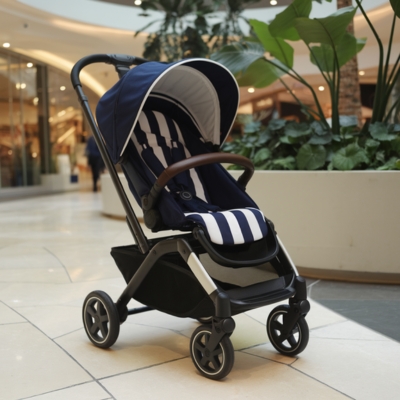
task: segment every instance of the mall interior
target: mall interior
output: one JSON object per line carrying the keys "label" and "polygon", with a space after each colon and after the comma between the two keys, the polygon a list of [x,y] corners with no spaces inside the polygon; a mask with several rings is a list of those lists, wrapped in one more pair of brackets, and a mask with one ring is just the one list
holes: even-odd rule
{"label": "mall interior", "polygon": [[[310,189],[301,184],[298,175],[284,172],[276,178],[266,174],[261,183],[249,187],[249,193],[272,220],[301,274],[305,276],[311,309],[306,318],[309,329],[309,343],[302,353],[292,357],[277,353],[266,332],[266,319],[276,303],[234,315],[236,328],[230,338],[233,345],[235,362],[230,374],[220,381],[204,378],[193,364],[190,352],[191,335],[200,324],[196,319],[176,317],[156,310],[131,315],[121,326],[118,340],[110,349],[99,349],[88,340],[82,321],[82,305],[86,295],[95,290],[105,291],[115,303],[127,285],[110,254],[110,248],[135,244],[107,170],[101,177],[101,190],[94,193],[85,149],[91,132],[68,75],[76,61],[90,54],[126,54],[141,57],[148,32],[133,34],[148,23],[133,0],[0,0],[0,381],[0,398],[5,400],[30,399],[68,400],[145,399],[194,399],[221,395],[232,399],[398,399],[400,391],[398,372],[400,353],[400,291],[399,214],[396,202],[400,195],[397,172],[391,171],[365,178],[369,182],[382,183],[378,192],[364,196],[350,176],[342,191],[348,204],[353,204],[352,195],[360,204],[372,196],[377,205],[376,224],[370,215],[362,221],[363,231],[370,231],[371,243],[359,243],[355,237],[342,249],[332,242],[324,244],[321,238],[346,237],[345,227],[336,235],[322,220],[323,209],[311,204],[317,219],[305,228],[308,216],[297,216]],[[362,94],[362,119],[369,119],[371,114],[371,91],[376,83],[377,43],[359,11],[354,19],[356,37],[367,37],[366,47],[358,54],[359,78]],[[240,88],[240,113],[272,112],[278,107],[281,113],[293,111],[285,89],[275,84],[263,89]],[[113,66],[97,63],[84,69],[80,76],[84,92],[93,111],[102,95],[115,84],[118,78]],[[363,0],[365,7],[384,44],[389,41],[392,10],[388,0]],[[251,5],[243,12],[246,17],[268,21],[290,4],[290,0],[263,1]],[[305,48],[295,48],[297,71],[307,75],[317,90],[323,83],[312,68]],[[342,224],[340,217],[357,226],[358,209],[346,213],[337,205],[331,206],[334,226]],[[314,5],[315,18],[336,12],[336,1]],[[266,204],[256,188],[267,184],[269,178],[276,192]],[[123,177],[119,174],[139,221],[144,221]],[[392,57],[394,61],[400,52],[400,35],[394,35]],[[140,223],[147,238],[166,236],[165,232],[154,233]],[[318,95],[323,103],[328,91],[320,90]],[[389,182],[391,194],[386,193],[382,182]],[[140,307],[140,303],[132,299],[128,307]],[[296,197],[297,205],[288,202],[288,197]],[[308,95],[297,88],[299,97]],[[327,188],[325,199],[331,196]]]}

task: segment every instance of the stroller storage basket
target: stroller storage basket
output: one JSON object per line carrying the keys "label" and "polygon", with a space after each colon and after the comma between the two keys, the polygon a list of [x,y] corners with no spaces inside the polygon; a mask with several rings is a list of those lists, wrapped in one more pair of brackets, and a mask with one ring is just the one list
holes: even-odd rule
{"label": "stroller storage basket", "polygon": [[[212,315],[214,311],[214,307],[213,303],[178,252],[162,256],[154,265],[134,295],[134,299],[150,307],[176,316],[198,318],[207,315]],[[112,248],[111,253],[115,261],[127,284],[128,284],[144,260],[146,256],[141,253],[136,245],[132,245]]]}

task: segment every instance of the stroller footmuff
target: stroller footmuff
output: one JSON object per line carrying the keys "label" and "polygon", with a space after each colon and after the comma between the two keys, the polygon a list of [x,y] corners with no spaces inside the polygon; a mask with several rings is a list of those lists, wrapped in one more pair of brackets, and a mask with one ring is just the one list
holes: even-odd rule
{"label": "stroller footmuff", "polygon": [[[76,64],[70,76],[126,212],[128,225],[137,244],[113,248],[111,253],[128,286],[115,303],[105,292],[97,291],[88,294],[83,307],[83,322],[88,337],[97,347],[108,348],[117,340],[120,326],[129,315],[154,309],[179,317],[195,318],[202,323],[194,332],[190,341],[190,353],[195,366],[201,374],[211,379],[221,379],[229,373],[234,363],[234,350],[229,337],[235,329],[234,315],[288,299],[290,304],[277,306],[267,318],[267,334],[274,347],[281,353],[294,356],[304,350],[308,341],[308,329],[305,317],[309,310],[305,280],[299,276],[295,267],[276,234],[274,227],[244,190],[255,169],[249,160],[241,156],[217,152],[232,128],[238,107],[239,93],[235,79],[224,67],[210,60],[190,59],[171,64],[159,63],[122,55],[95,55],[84,58]],[[106,62],[114,65],[121,79],[103,96],[98,105],[96,123],[84,96],[79,79],[79,70],[92,62]],[[114,166],[118,162],[121,166],[135,199],[143,209],[144,223],[154,232],[175,230],[180,233],[155,239],[146,238],[123,190]],[[236,182],[220,163],[235,163],[245,168],[242,175]],[[141,303],[144,307],[128,310],[128,303],[133,298]]]}

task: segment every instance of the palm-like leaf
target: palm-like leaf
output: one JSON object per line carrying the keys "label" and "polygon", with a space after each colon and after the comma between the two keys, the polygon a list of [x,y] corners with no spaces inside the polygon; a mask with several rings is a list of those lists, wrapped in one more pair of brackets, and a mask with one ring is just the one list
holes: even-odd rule
{"label": "palm-like leaf", "polygon": [[244,42],[240,43],[236,43],[226,46],[221,50],[217,53],[214,53],[211,57],[212,60],[219,62],[228,68],[235,75],[246,71],[249,66],[254,62],[259,59],[264,58],[264,50],[263,46],[259,43],[255,42]]}
{"label": "palm-like leaf", "polygon": [[274,37],[270,32],[269,26],[265,23],[257,20],[250,20],[249,22],[258,38],[264,47],[265,51],[270,53],[274,57],[290,68],[293,68],[294,50],[292,46],[291,46],[281,38]]}
{"label": "palm-like leaf", "polygon": [[400,18],[400,0],[390,0],[390,3],[393,9],[393,10],[398,18]]}
{"label": "palm-like leaf", "polygon": [[271,22],[270,27],[270,31],[273,36],[295,41],[301,39],[294,25],[294,21],[300,17],[308,17],[311,11],[312,7],[312,0],[294,0],[285,10],[280,13],[276,15],[275,19]]}
{"label": "palm-like leaf", "polygon": [[342,40],[348,26],[352,20],[356,11],[355,7],[346,7],[339,10],[335,13],[325,18],[318,18],[314,19],[304,18],[297,18],[294,22],[296,28],[301,38],[306,44],[315,43],[322,43],[328,45],[339,45]]}
{"label": "palm-like leaf", "polygon": [[252,86],[256,88],[261,88],[266,87],[276,81],[280,77],[285,74],[282,70],[278,68],[272,63],[268,61],[264,58],[260,58],[251,64],[246,70],[246,71],[239,75],[237,79],[239,86]]}
{"label": "palm-like leaf", "polygon": [[312,63],[316,65],[324,72],[333,72],[335,68],[335,52],[338,60],[339,67],[342,67],[360,51],[362,50],[366,42],[366,39],[357,39],[352,35],[346,32],[342,39],[338,45],[333,47],[331,45],[323,44],[319,46],[311,46],[310,58]]}

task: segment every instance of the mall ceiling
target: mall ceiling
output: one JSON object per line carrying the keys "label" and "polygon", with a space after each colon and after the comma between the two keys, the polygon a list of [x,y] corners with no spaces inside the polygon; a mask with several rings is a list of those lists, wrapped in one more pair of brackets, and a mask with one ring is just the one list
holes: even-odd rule
{"label": "mall ceiling", "polygon": [[[289,5],[294,0],[275,0],[278,2],[274,4],[271,4],[271,0],[263,0],[261,1],[256,1],[253,3],[244,7],[247,9],[256,8],[260,8],[273,7],[277,5],[280,6]],[[139,7],[134,4],[134,0],[95,0],[109,3],[123,5],[128,6]],[[208,0],[206,0],[206,3],[212,3],[212,1]]]}
{"label": "mall ceiling", "polygon": [[[0,0],[0,46],[6,42],[12,43],[9,50],[14,51],[55,66],[69,73],[73,64],[82,57],[95,53],[112,53],[141,55],[146,34],[133,38],[133,29],[122,27],[123,19],[127,21],[127,26],[132,26],[131,22],[136,12],[135,7],[115,6],[109,3],[129,2],[126,0],[55,0],[51,2],[47,0]],[[359,55],[359,66],[367,71],[363,81],[376,79],[376,74],[373,70],[377,63],[377,48],[376,41],[361,15],[355,17],[356,36],[361,37],[368,37],[367,46]],[[104,64],[87,67],[88,77],[86,82],[96,93],[101,94],[115,83],[116,77],[112,68]],[[320,75],[316,75],[310,62],[307,48],[299,43],[294,43],[296,58],[296,70],[312,84],[322,84]],[[390,26],[393,13],[388,3],[374,9],[369,13],[375,27],[381,35],[382,41],[387,43],[390,32]],[[242,90],[241,96],[243,102],[265,95],[274,88],[258,89],[255,94],[248,94],[246,90]],[[400,35],[395,34],[393,52],[394,56],[400,53]],[[98,19],[103,16],[115,26],[102,25]],[[104,11],[99,15],[100,10],[115,9],[113,15]],[[259,17],[265,18],[267,12]],[[130,5],[135,0],[129,0]],[[119,29],[115,25],[122,25]],[[42,8],[37,8],[40,3]]]}

